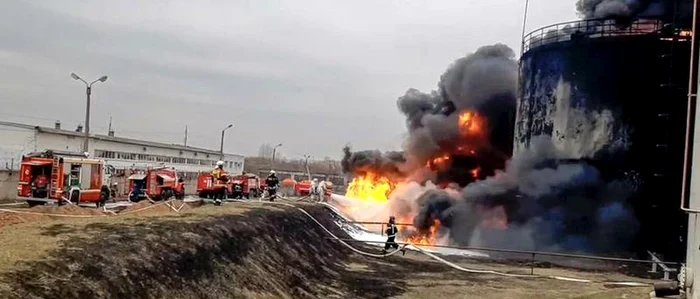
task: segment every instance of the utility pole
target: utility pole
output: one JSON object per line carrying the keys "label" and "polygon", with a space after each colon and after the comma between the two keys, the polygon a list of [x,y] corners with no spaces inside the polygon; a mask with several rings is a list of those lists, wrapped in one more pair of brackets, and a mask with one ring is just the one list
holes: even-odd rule
{"label": "utility pole", "polygon": [[186,124],[185,128],[184,137],[184,146],[187,146],[188,131],[188,127]]}
{"label": "utility pole", "polygon": [[112,130],[112,118],[110,115],[108,129],[108,135]]}
{"label": "utility pole", "polygon": [[86,86],[86,90],[87,100],[86,104],[85,127],[85,138],[83,148],[84,152],[89,153],[89,145],[90,111],[91,99],[90,101],[91,92],[91,88],[94,83],[98,82],[105,82],[108,78],[107,76],[103,76],[96,80],[90,83],[88,83],[76,74],[71,72],[71,77],[75,80],[79,80],[83,82]]}

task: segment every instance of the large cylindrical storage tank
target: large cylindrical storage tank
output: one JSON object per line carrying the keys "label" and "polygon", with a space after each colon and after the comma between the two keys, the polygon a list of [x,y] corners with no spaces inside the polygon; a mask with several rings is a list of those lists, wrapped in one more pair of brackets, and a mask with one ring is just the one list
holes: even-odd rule
{"label": "large cylindrical storage tank", "polygon": [[631,249],[639,255],[651,251],[673,260],[681,259],[685,251],[684,238],[685,216],[679,209],[686,114],[690,41],[688,32],[659,21],[639,20],[631,24],[620,25],[612,21],[599,20],[561,24],[534,32],[525,39],[525,52],[521,58],[519,94],[513,150],[516,154],[528,147],[536,137],[549,139],[569,159],[584,159],[598,168],[606,181],[624,180],[638,184],[635,194],[624,200],[632,207],[640,225]]}

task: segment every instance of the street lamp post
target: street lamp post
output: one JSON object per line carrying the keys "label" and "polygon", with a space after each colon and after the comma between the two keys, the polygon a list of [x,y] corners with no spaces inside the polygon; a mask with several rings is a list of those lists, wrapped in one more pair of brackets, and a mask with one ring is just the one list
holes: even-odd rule
{"label": "street lamp post", "polygon": [[277,145],[273,148],[272,159],[272,163],[274,166],[275,160],[277,147],[278,148],[282,146],[282,143],[281,143]]}
{"label": "street lamp post", "polygon": [[230,124],[222,130],[221,135],[220,153],[220,160],[224,161],[224,154],[223,150],[224,146],[224,139],[225,131],[228,129],[233,127],[233,124]]}
{"label": "street lamp post", "polygon": [[310,180],[312,180],[312,178],[310,172],[308,161],[311,157],[310,155],[304,155],[305,161],[305,166],[309,181]]}
{"label": "street lamp post", "polygon": [[71,73],[71,77],[76,80],[80,80],[85,84],[86,88],[87,101],[86,104],[85,127],[85,138],[83,146],[84,153],[89,153],[89,140],[90,118],[90,107],[91,103],[90,98],[92,85],[97,82],[105,82],[108,78],[107,76],[103,76],[96,80],[89,83],[84,80],[75,73]]}

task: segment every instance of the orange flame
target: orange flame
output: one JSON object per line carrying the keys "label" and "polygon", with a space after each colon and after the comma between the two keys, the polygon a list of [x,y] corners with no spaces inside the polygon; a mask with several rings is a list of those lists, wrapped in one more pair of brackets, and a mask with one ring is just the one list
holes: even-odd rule
{"label": "orange flame", "polygon": [[459,129],[462,135],[477,135],[482,134],[485,127],[485,120],[481,116],[474,112],[470,111],[464,111],[459,114],[458,123]]}
{"label": "orange flame", "polygon": [[478,179],[481,171],[481,168],[479,167],[476,168],[471,171],[471,173],[473,177],[473,178]]}
{"label": "orange flame", "polygon": [[444,154],[441,156],[437,157],[430,160],[426,163],[426,167],[431,168],[434,166],[439,168],[441,169],[446,167],[448,162],[452,159],[451,158],[449,154]]}
{"label": "orange flame", "polygon": [[385,177],[372,172],[368,172],[364,176],[360,176],[353,178],[352,182],[349,183],[346,194],[347,197],[363,201],[377,203],[385,203],[389,201],[389,195],[395,186]]}
{"label": "orange flame", "polygon": [[441,226],[440,221],[436,219],[427,234],[423,234],[407,238],[406,243],[409,243],[417,245],[436,245],[438,242],[437,238],[438,236],[437,234]]}

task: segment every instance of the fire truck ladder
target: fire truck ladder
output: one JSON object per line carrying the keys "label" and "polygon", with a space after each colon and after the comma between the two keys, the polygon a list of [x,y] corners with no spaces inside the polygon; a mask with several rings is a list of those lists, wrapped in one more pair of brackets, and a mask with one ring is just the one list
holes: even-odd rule
{"label": "fire truck ladder", "polygon": [[50,189],[49,194],[53,194],[57,197],[60,196],[60,191],[58,187],[60,176],[59,167],[60,169],[60,158],[54,156],[53,160],[51,172],[50,185]]}

